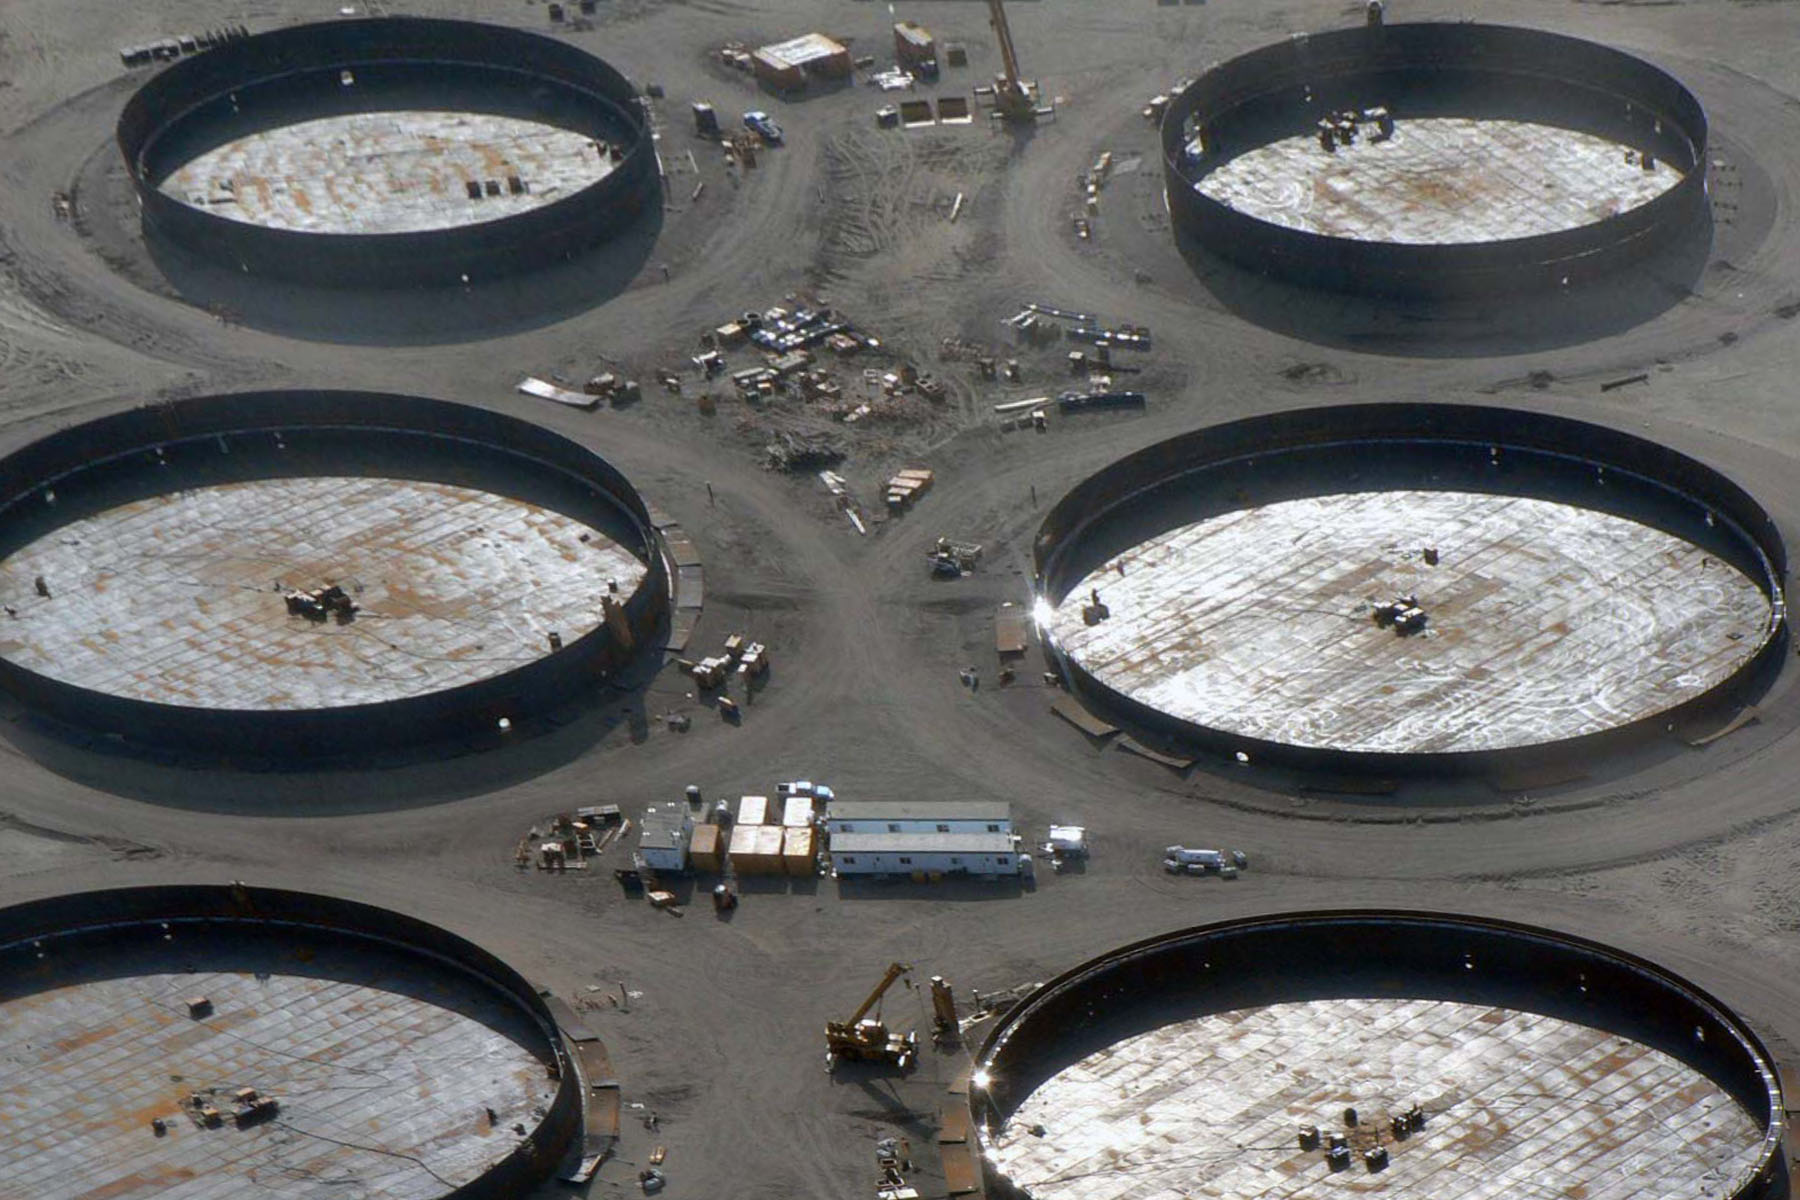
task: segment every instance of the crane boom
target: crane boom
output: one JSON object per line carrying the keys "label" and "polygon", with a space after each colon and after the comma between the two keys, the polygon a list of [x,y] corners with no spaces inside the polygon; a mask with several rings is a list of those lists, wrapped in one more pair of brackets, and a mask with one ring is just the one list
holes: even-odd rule
{"label": "crane boom", "polygon": [[1010,30],[1004,10],[1002,0],[988,0],[990,11],[990,22],[996,33],[1002,57],[1006,84],[1015,87],[1021,83],[1020,69]]}
{"label": "crane boom", "polygon": [[898,978],[911,970],[910,966],[895,962],[891,964],[881,980],[844,1024],[854,1026],[877,1004],[888,989]]}
{"label": "crane boom", "polygon": [[1005,13],[1002,0],[988,0],[991,23],[996,33],[1003,61],[1003,72],[995,78],[995,113],[1003,119],[1016,122],[1029,122],[1035,120],[1038,114],[1036,85],[1023,80],[1011,32]]}
{"label": "crane boom", "polygon": [[917,1033],[894,1034],[879,1018],[864,1019],[895,981],[910,970],[910,966],[896,962],[889,965],[884,976],[845,1023],[827,1022],[825,1029],[827,1049],[827,1070],[833,1069],[839,1061],[877,1062],[906,1071],[917,1059]]}

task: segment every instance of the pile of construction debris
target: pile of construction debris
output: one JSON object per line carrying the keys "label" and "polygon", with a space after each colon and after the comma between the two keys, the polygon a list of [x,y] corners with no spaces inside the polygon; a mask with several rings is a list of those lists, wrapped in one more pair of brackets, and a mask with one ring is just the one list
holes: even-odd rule
{"label": "pile of construction debris", "polygon": [[1033,994],[1042,986],[1041,982],[1027,982],[985,993],[971,988],[971,1016],[964,1021],[965,1026],[995,1016],[1002,1016]]}
{"label": "pile of construction debris", "polygon": [[[241,1087],[230,1094],[231,1122],[236,1128],[245,1128],[271,1119],[279,1113],[280,1105],[276,1098],[260,1095],[255,1087]],[[220,1108],[223,1088],[206,1088],[189,1093],[183,1101],[182,1110],[197,1128],[204,1130],[221,1128],[226,1113]],[[159,1137],[167,1135],[167,1123],[161,1117],[152,1120],[152,1132]]]}
{"label": "pile of construction debris", "polygon": [[764,465],[769,470],[794,473],[805,472],[836,465],[846,457],[847,451],[843,438],[826,431],[771,430],[764,448]]}
{"label": "pile of construction debris", "polygon": [[184,56],[198,53],[249,37],[247,26],[239,24],[197,33],[163,38],[151,43],[120,47],[118,53],[124,66],[133,68],[149,65],[155,62],[169,62]]}
{"label": "pile of construction debris", "polygon": [[834,499],[839,509],[843,512],[860,535],[867,535],[867,523],[854,496],[849,491],[847,482],[843,476],[832,470],[819,471],[819,478]]}
{"label": "pile of construction debris", "polygon": [[731,40],[719,47],[716,53],[720,62],[727,66],[746,73],[752,73],[754,65],[751,48],[742,41]]}
{"label": "pile of construction debris", "polygon": [[1361,110],[1354,109],[1331,112],[1317,122],[1315,129],[1316,138],[1322,150],[1329,154],[1335,154],[1339,147],[1348,147],[1356,143],[1363,134],[1362,126],[1367,125],[1373,127],[1363,140],[1373,145],[1392,140],[1396,128],[1391,113],[1385,106],[1375,106]]}
{"label": "pile of construction debris", "polygon": [[[1152,337],[1147,327],[1125,323],[1109,324],[1096,315],[1033,302],[1023,302],[1016,313],[1000,322],[1015,344],[1032,348],[1063,340],[1087,343],[1089,348],[1067,351],[1068,374],[1084,381],[1082,386],[1066,389],[1052,397],[1048,395],[998,401],[992,406],[1003,427],[1046,429],[1051,407],[1064,414],[1095,408],[1142,407],[1148,402],[1144,392],[1119,385],[1119,377],[1142,374],[1144,367],[1118,361],[1113,351],[1120,348],[1148,351]],[[1017,360],[1005,361],[1007,380],[1017,382],[1020,377]],[[985,377],[993,378],[992,360],[978,357],[975,361]]]}
{"label": "pile of construction debris", "polygon": [[551,817],[545,827],[533,826],[519,842],[515,851],[515,865],[521,870],[535,869],[553,873],[587,870],[588,860],[599,856],[614,841],[623,838],[630,830],[632,822],[623,816],[618,806],[609,804],[579,808],[571,813],[560,813]]}
{"label": "pile of construction debris", "polygon": [[619,378],[616,374],[607,372],[591,376],[582,389],[584,394],[606,401],[616,407],[638,402],[641,398],[641,386],[637,380]]}
{"label": "pile of construction debris", "polygon": [[1124,323],[1110,325],[1100,316],[1028,301],[1022,303],[1016,313],[1000,322],[1017,343],[1034,344],[1056,341],[1059,336],[1074,341],[1144,350],[1151,349],[1151,335],[1147,327]]}
{"label": "pile of construction debris", "polygon": [[734,633],[725,639],[723,653],[704,657],[698,660],[677,659],[678,666],[690,675],[700,692],[716,692],[712,699],[722,716],[734,722],[741,719],[740,707],[725,691],[734,675],[743,688],[746,704],[753,698],[754,685],[768,676],[770,662],[767,647],[762,643],[748,641],[744,634]]}
{"label": "pile of construction debris", "polygon": [[[1081,181],[1084,186],[1084,209],[1087,219],[1097,215],[1099,210],[1099,193],[1109,179],[1112,169],[1114,156],[1111,151],[1104,151],[1084,175]],[[1081,226],[1087,224],[1083,218],[1077,218],[1078,232]],[[1084,237],[1091,236],[1091,229]]]}
{"label": "pile of construction debris", "polygon": [[917,1200],[918,1191],[907,1184],[903,1171],[910,1172],[914,1167],[910,1154],[910,1141],[889,1136],[877,1141],[875,1151],[880,1176],[876,1185],[877,1200]]}
{"label": "pile of construction debris", "polygon": [[933,471],[926,468],[908,468],[898,472],[888,480],[885,490],[885,502],[890,513],[897,514],[904,511],[930,490],[935,478]]}
{"label": "pile of construction debris", "polygon": [[[790,295],[785,306],[744,313],[704,333],[699,351],[688,360],[705,385],[721,379],[755,415],[741,422],[740,431],[760,441],[767,469],[787,472],[816,471],[839,463],[848,455],[848,442],[834,427],[875,421],[908,422],[923,419],[932,406],[942,406],[950,394],[947,384],[909,362],[892,360],[880,339],[857,330],[845,317],[822,305],[801,302]],[[847,361],[861,356],[886,356],[892,367],[865,362],[857,374]],[[716,413],[719,398],[709,390],[697,398],[702,413]],[[681,381],[675,372],[664,368],[657,375],[671,391],[680,393]],[[803,410],[780,402],[799,401]]]}

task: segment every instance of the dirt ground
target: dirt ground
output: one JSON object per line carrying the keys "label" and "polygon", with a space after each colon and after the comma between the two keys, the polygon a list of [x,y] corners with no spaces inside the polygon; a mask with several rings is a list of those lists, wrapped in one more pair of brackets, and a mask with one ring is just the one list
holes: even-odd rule
{"label": "dirt ground", "polygon": [[[1360,2],[1015,0],[1009,11],[1025,66],[1057,103],[1056,119],[1022,135],[977,126],[877,131],[879,92],[857,85],[785,102],[708,57],[708,48],[824,30],[885,58],[893,19],[917,19],[970,53],[933,91],[962,92],[998,67],[984,4],[918,0],[602,0],[591,30],[555,29],[537,2],[418,0],[403,11],[505,22],[567,38],[667,94],[658,104],[671,176],[668,209],[593,258],[542,277],[445,294],[380,299],[247,284],[147,252],[111,139],[118,108],[146,75],[121,69],[116,46],[236,22],[256,31],[335,15],[337,4],[281,0],[7,0],[0,16],[0,452],[78,420],[157,398],[270,386],[356,387],[434,395],[529,417],[598,449],[695,537],[706,560],[706,603],[695,650],[740,630],[770,646],[774,676],[736,727],[717,720],[671,667],[581,708],[552,730],[491,753],[305,775],[193,769],[123,757],[54,737],[17,712],[0,725],[0,902],[125,883],[239,880],[328,891],[417,914],[477,940],[571,1002],[623,983],[631,1008],[593,1011],[630,1103],[619,1152],[583,1194],[627,1197],[653,1145],[666,1145],[669,1200],[868,1195],[877,1136],[908,1135],[934,1194],[933,1115],[954,1063],[934,1052],[907,1078],[823,1072],[820,1025],[847,1012],[893,959],[984,991],[1048,976],[1119,943],[1189,923],[1304,907],[1391,905],[1530,920],[1616,944],[1682,972],[1739,1010],[1787,1061],[1800,1064],[1800,800],[1800,708],[1791,665],[1759,704],[1759,719],[1707,748],[1653,747],[1543,793],[1458,784],[1363,800],[1305,795],[1280,775],[1205,764],[1183,775],[1088,739],[1050,714],[1036,651],[1012,687],[994,685],[993,606],[1029,598],[1029,551],[1039,518],[1070,485],[1117,456],[1206,422],[1297,405],[1397,398],[1474,399],[1552,410],[1654,436],[1722,468],[1761,500],[1791,537],[1800,511],[1793,315],[1800,312],[1800,66],[1794,5],[1724,0],[1644,4],[1495,0],[1480,16],[1598,39],[1644,55],[1688,82],[1712,117],[1713,244],[1573,298],[1418,309],[1306,294],[1177,254],[1161,211],[1154,131],[1137,110],[1176,78],[1290,33],[1362,20]],[[580,804],[669,802],[692,782],[712,797],[764,792],[800,776],[830,783],[843,798],[963,796],[1011,801],[1023,829],[1083,821],[1096,832],[1091,867],[1021,887],[809,884],[750,890],[729,921],[701,909],[677,919],[618,893],[608,868],[560,877],[515,869],[512,848],[533,821]],[[756,414],[728,401],[712,416],[648,383],[654,367],[684,363],[701,330],[791,294],[816,296],[952,384],[950,400],[916,422],[857,435],[840,470],[866,504],[896,464],[930,465],[939,480],[913,513],[857,535],[816,480],[763,471]],[[990,404],[1062,387],[1061,346],[1020,353],[1024,380],[999,386],[937,356],[945,337],[995,344],[1020,300],[1038,300],[1151,327],[1143,410],[1056,420],[1046,434],[998,429]],[[740,180],[688,133],[687,104],[701,98],[727,117],[767,107],[788,138]],[[574,379],[620,367],[647,380],[642,404],[586,414],[513,393],[523,373]],[[1164,877],[1157,850],[1171,841],[1244,847],[1253,867],[1235,882]],[[927,579],[923,551],[940,533],[986,543],[980,573],[948,584]],[[1105,149],[1120,163],[1087,243],[1074,236],[1078,175]],[[1402,0],[1389,19],[1462,18],[1468,10],[1436,0]],[[887,1012],[926,1019],[917,992],[899,992]],[[76,196],[73,220],[52,212],[56,191]],[[656,718],[674,710],[695,718],[685,734]]]}

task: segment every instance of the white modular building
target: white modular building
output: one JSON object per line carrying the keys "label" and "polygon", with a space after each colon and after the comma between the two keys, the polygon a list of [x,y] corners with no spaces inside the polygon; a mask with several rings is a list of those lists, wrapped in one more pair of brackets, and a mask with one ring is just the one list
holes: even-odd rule
{"label": "white modular building", "polygon": [[937,873],[941,874],[1018,875],[1022,869],[1022,860],[1012,834],[984,832],[972,833],[853,833],[833,834],[830,844],[831,862],[839,875],[850,875]]}
{"label": "white modular building", "polygon": [[689,846],[693,828],[691,819],[676,805],[662,808],[648,808],[641,821],[638,855],[646,866],[655,871],[680,872],[687,869]]}
{"label": "white modular building", "polygon": [[841,835],[885,834],[1010,834],[1014,833],[1010,803],[987,801],[841,801],[833,799],[827,808],[827,831],[834,843]]}

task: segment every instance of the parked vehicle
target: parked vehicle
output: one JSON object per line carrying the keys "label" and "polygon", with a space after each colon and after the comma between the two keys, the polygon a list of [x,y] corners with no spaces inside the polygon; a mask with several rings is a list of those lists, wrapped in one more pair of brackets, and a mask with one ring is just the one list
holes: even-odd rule
{"label": "parked vehicle", "polygon": [[777,795],[784,798],[796,796],[811,798],[825,803],[835,799],[835,795],[832,789],[825,785],[803,780],[777,783],[776,788]]}
{"label": "parked vehicle", "polygon": [[768,145],[779,145],[783,140],[783,133],[779,126],[765,111],[753,110],[745,113],[743,119],[745,127],[757,134]]}
{"label": "parked vehicle", "polygon": [[1166,847],[1162,864],[1165,871],[1172,874],[1201,874],[1216,873],[1226,878],[1235,877],[1239,871],[1247,867],[1247,856],[1240,850],[1193,848],[1176,845]]}
{"label": "parked vehicle", "polygon": [[1041,850],[1049,858],[1053,871],[1061,872],[1065,865],[1088,858],[1087,829],[1081,826],[1053,825],[1049,827],[1047,840],[1041,844]]}

